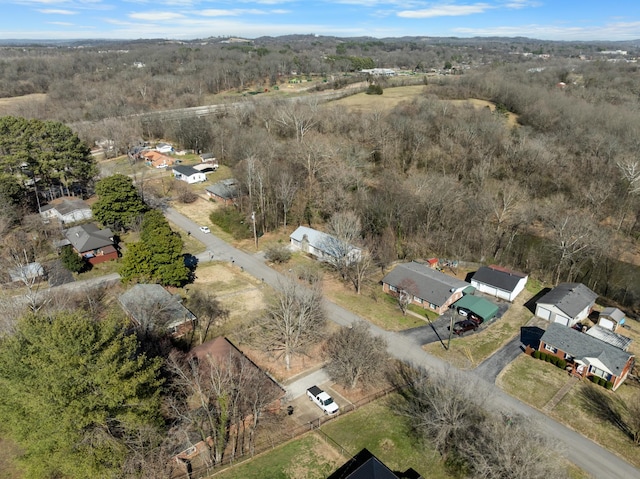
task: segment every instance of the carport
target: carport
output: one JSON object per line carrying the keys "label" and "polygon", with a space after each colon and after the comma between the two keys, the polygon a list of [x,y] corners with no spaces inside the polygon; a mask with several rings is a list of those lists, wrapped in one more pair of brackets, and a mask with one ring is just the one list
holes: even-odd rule
{"label": "carport", "polygon": [[499,307],[493,303],[483,298],[470,295],[466,295],[453,304],[458,308],[464,308],[474,313],[480,317],[485,321],[487,321],[496,316],[499,310]]}

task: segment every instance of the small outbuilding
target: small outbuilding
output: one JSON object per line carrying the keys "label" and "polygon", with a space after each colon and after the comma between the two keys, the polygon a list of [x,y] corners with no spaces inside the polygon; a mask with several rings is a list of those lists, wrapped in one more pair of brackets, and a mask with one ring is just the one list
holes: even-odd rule
{"label": "small outbuilding", "polygon": [[603,328],[615,332],[618,327],[624,324],[626,319],[625,317],[625,313],[617,308],[613,307],[607,307],[599,313],[598,321],[598,325]]}
{"label": "small outbuilding", "polygon": [[59,220],[62,225],[91,219],[93,217],[91,208],[87,203],[80,199],[74,198],[64,198],[59,200],[55,200],[49,204],[45,205],[40,208],[40,214],[43,218],[50,219],[55,218]]}

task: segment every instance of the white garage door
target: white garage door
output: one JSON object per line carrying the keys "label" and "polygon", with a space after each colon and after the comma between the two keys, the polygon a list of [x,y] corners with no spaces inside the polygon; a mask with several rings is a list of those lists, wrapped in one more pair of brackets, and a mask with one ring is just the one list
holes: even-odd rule
{"label": "white garage door", "polygon": [[551,315],[551,311],[540,306],[536,306],[536,316],[546,320],[550,320]]}

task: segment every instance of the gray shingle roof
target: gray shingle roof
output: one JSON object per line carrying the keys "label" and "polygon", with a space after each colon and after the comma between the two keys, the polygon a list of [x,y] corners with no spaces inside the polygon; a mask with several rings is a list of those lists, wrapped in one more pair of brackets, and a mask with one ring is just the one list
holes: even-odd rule
{"label": "gray shingle roof", "polygon": [[137,284],[117,298],[124,309],[134,320],[140,322],[139,315],[144,315],[151,311],[161,311],[163,315],[167,318],[166,327],[171,328],[188,321],[196,319],[195,315],[182,305],[179,300],[160,285],[156,284]]}
{"label": "gray shingle roof", "polygon": [[617,308],[613,307],[608,307],[603,309],[600,313],[600,317],[605,317],[609,318],[619,324],[625,317],[625,313]]}
{"label": "gray shingle roof", "polygon": [[411,262],[398,265],[382,279],[382,282],[397,287],[405,280],[411,280],[416,284],[417,290],[416,296],[437,306],[441,306],[446,303],[453,293],[452,290],[460,290],[469,286],[469,283],[447,275],[417,262]]}
{"label": "gray shingle roof", "polygon": [[482,266],[473,276],[473,280],[492,286],[504,291],[513,292],[520,280],[527,276],[524,274],[511,271],[502,268]]}
{"label": "gray shingle roof", "polygon": [[59,202],[55,207],[59,214],[63,216],[78,210],[91,210],[88,204],[82,200],[73,200],[65,199]]}
{"label": "gray shingle roof", "polygon": [[597,358],[612,372],[617,376],[621,374],[625,365],[632,355],[612,345],[581,332],[558,323],[551,323],[541,338],[543,342],[569,354],[575,358],[581,360],[585,358]]}
{"label": "gray shingle roof", "polygon": [[228,200],[236,198],[239,196],[239,192],[236,180],[234,179],[227,179],[216,183],[204,189],[218,197]]}
{"label": "gray shingle roof", "polygon": [[561,283],[537,301],[537,303],[544,304],[552,304],[565,313],[570,317],[575,317],[583,310],[587,307],[593,305],[598,295],[581,283]]}
{"label": "gray shingle roof", "polygon": [[112,238],[114,233],[109,229],[100,230],[95,224],[91,223],[72,227],[65,231],[64,235],[77,251],[80,253],[102,248],[113,244]]}

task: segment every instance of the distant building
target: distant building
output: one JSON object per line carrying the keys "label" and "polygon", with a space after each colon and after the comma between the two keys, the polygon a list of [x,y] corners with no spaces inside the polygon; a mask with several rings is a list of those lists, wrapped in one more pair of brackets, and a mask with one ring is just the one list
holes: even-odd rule
{"label": "distant building", "polygon": [[375,68],[371,69],[364,69],[360,71],[360,72],[364,74],[368,74],[374,76],[394,76],[396,75],[396,71],[392,69],[384,68]]}
{"label": "distant building", "polygon": [[73,223],[90,219],[93,217],[91,209],[89,205],[81,199],[73,198],[64,198],[62,199],[55,200],[49,204],[45,205],[40,208],[40,215],[44,218],[51,219],[56,218],[63,224]]}

